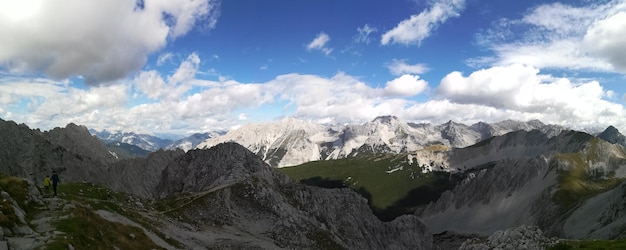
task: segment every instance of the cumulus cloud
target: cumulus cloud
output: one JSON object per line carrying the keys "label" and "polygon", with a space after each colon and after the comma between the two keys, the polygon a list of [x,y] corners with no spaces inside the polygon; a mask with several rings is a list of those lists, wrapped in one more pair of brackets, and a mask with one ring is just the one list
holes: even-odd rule
{"label": "cumulus cloud", "polygon": [[343,73],[339,73],[330,78],[324,78],[319,76],[311,75],[290,74],[279,76],[275,79],[265,84],[273,93],[277,93],[280,100],[286,100],[295,109],[292,115],[295,117],[306,118],[314,120],[320,120],[332,117],[335,122],[360,122],[381,115],[399,112],[408,101],[400,98],[386,97],[384,89],[373,88],[353,77]]}
{"label": "cumulus cloud", "polygon": [[419,79],[419,76],[406,74],[386,83],[386,87],[384,89],[386,95],[393,96],[400,96],[407,97],[417,95],[423,91],[427,88],[428,84],[425,80]]}
{"label": "cumulus cloud", "polygon": [[565,78],[555,78],[548,75],[540,75],[538,69],[518,64],[505,67],[495,67],[474,72],[466,77],[459,72],[453,72],[444,77],[435,92],[439,99],[463,105],[481,106],[499,111],[506,111],[525,117],[532,117],[546,121],[577,127],[598,124],[608,125],[612,122],[624,123],[624,111],[623,106],[603,99],[611,93],[605,90],[597,81],[574,83]]}
{"label": "cumulus cloud", "polygon": [[[0,83],[0,100],[7,109],[1,115],[40,128],[48,129],[59,126],[64,126],[69,123],[80,121],[81,124],[103,126],[109,128],[116,125],[116,120],[111,115],[115,109],[122,113],[129,99],[130,90],[127,85],[123,84],[93,87],[86,90],[72,87],[66,82],[62,82],[46,79],[30,79],[14,77],[2,79]],[[102,112],[103,116],[97,115]]]}
{"label": "cumulus cloud", "polygon": [[392,62],[387,64],[386,66],[393,75],[414,74],[422,74],[426,73],[429,69],[425,64],[408,64],[407,65],[406,60],[403,60],[393,59]]}
{"label": "cumulus cloud", "polygon": [[[519,64],[487,68],[465,75],[459,72],[453,72],[444,77],[427,100],[418,100],[414,97],[428,89],[428,83],[416,75],[405,74],[389,81],[382,87],[373,87],[357,78],[340,72],[331,77],[300,74],[286,74],[262,83],[248,83],[222,78],[215,81],[197,79],[195,75],[201,59],[193,52],[180,65],[176,71],[168,75],[160,75],[153,71],[143,71],[136,79],[118,84],[80,89],[66,82],[43,79],[5,78],[0,80],[0,116],[45,129],[76,122],[97,129],[118,129],[145,133],[164,132],[181,134],[233,128],[256,118],[252,116],[270,109],[274,116],[287,116],[329,123],[360,123],[381,115],[394,114],[409,121],[439,123],[451,120],[467,123],[482,121],[492,122],[507,119],[529,120],[535,119],[577,128],[608,125],[626,126],[626,113],[622,105],[610,101],[615,93],[604,89],[599,82],[574,80],[541,74],[537,68]],[[152,98],[150,102],[136,102],[145,97]],[[141,93],[139,97],[133,97],[137,92]]]}
{"label": "cumulus cloud", "polygon": [[147,0],[143,2],[143,6],[138,6],[136,0],[124,0],[89,2],[77,0],[51,1],[29,0],[27,5],[17,1],[0,1],[0,67],[11,73],[37,73],[42,72],[55,79],[63,79],[75,76],[83,77],[87,84],[99,84],[124,78],[130,73],[138,71],[145,63],[149,54],[163,48],[169,39],[174,39],[187,33],[196,24],[206,25],[210,28],[214,27],[219,11],[214,0],[187,0],[181,1]]}
{"label": "cumulus cloud", "polygon": [[200,59],[196,53],[192,53],[187,59],[182,62],[174,74],[168,77],[167,78],[167,83],[160,74],[155,70],[141,72],[133,81],[136,88],[142,93],[152,99],[161,99],[172,100],[180,98],[184,94],[192,87],[191,80],[193,80],[198,70]]}
{"label": "cumulus cloud", "polygon": [[516,63],[531,65],[540,68],[550,68],[607,72],[626,72],[626,60],[623,59],[626,54],[622,49],[626,44],[626,13],[626,4],[622,1],[615,0],[596,4],[592,4],[585,6],[574,6],[558,3],[540,5],[532,9],[519,20],[500,20],[490,29],[479,35],[479,42],[494,52],[494,57],[474,58],[469,60],[469,64],[482,65],[497,65],[504,66]]}
{"label": "cumulus cloud", "polygon": [[329,55],[333,50],[333,49],[326,46],[329,41],[330,41],[330,38],[326,33],[322,32],[316,36],[313,41],[312,41],[306,46],[307,50],[311,51],[312,50],[318,50],[322,52],[326,55]]}
{"label": "cumulus cloud", "polygon": [[381,36],[381,44],[386,45],[392,43],[397,43],[407,45],[420,45],[423,40],[430,36],[433,30],[437,29],[440,25],[450,18],[459,16],[461,11],[465,8],[465,0],[438,0],[428,9],[416,15],[412,15],[410,18],[402,21],[394,28],[388,31]]}
{"label": "cumulus cloud", "polygon": [[624,49],[626,46],[626,12],[619,12],[595,23],[589,28],[583,38],[583,47],[588,49],[595,55],[606,60],[619,72],[626,73],[626,52]]}

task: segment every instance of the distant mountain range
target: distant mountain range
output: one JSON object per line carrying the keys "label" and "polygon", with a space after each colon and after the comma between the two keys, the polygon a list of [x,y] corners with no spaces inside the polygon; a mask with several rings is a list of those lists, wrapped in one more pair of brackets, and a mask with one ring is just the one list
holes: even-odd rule
{"label": "distant mountain range", "polygon": [[148,153],[160,150],[181,149],[185,151],[195,148],[199,144],[207,139],[224,134],[224,132],[196,133],[184,138],[178,140],[164,139],[157,136],[145,134],[140,134],[132,132],[110,132],[106,130],[98,131],[90,128],[89,132],[105,143],[110,150],[116,153],[116,156],[123,158],[146,157]]}
{"label": "distant mountain range", "polygon": [[453,148],[460,148],[469,146],[486,139],[519,130],[538,130],[550,137],[557,135],[566,128],[561,126],[545,124],[537,120],[533,120],[526,122],[507,120],[490,124],[481,122],[469,126],[451,121],[438,125],[434,125],[426,123],[411,123],[394,116],[382,116],[363,124],[354,124],[325,126],[291,118],[273,122],[250,124],[229,132],[222,136],[210,138],[199,144],[196,148],[209,148],[220,143],[232,141],[239,143],[258,155],[273,167],[281,167],[298,165],[310,161],[336,159],[367,153],[400,153],[418,150],[430,145],[441,145]]}

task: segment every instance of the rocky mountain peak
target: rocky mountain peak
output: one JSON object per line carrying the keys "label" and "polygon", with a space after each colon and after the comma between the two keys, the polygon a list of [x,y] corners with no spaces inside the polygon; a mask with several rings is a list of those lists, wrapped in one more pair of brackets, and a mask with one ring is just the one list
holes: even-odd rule
{"label": "rocky mountain peak", "polygon": [[388,116],[379,116],[372,120],[372,122],[377,122],[383,124],[391,125],[399,122],[400,120],[398,117],[390,115],[386,115]]}
{"label": "rocky mountain peak", "polygon": [[71,123],[64,128],[57,127],[49,131],[44,133],[46,138],[51,142],[59,145],[74,152],[87,156],[104,164],[109,164],[117,160],[115,156],[109,153],[109,151],[105,144],[96,137],[91,135],[88,128],[84,126],[81,126]]}
{"label": "rocky mountain peak", "polygon": [[532,119],[534,120],[531,120],[527,122],[528,124],[533,126],[538,127],[545,125],[544,123],[537,119]]}
{"label": "rocky mountain peak", "polygon": [[613,139],[614,139],[620,136],[620,135],[623,136],[619,131],[618,129],[613,126],[608,126],[604,131],[597,135],[599,137],[610,142],[612,138]]}
{"label": "rocky mountain peak", "polygon": [[255,179],[264,180],[268,182],[280,181],[286,181],[285,176],[271,170],[271,167],[264,162],[257,156],[246,148],[234,142],[226,142],[214,146],[208,149],[201,149],[191,150],[169,163],[163,171],[161,180],[157,190],[158,196],[167,196],[173,194],[194,192],[198,192],[240,181],[254,177]]}
{"label": "rocky mountain peak", "polygon": [[626,136],[620,133],[618,129],[612,126],[608,126],[604,131],[599,134],[598,135],[598,139],[599,138],[613,144],[618,144],[624,146],[622,147],[626,147]]}

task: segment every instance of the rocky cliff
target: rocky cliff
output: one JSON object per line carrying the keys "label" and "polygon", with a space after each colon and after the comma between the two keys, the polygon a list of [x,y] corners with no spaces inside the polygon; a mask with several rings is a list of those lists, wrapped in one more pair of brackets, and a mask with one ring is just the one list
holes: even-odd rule
{"label": "rocky cliff", "polygon": [[157,191],[160,197],[185,194],[195,194],[194,202],[187,203],[171,211],[201,225],[217,225],[238,231],[261,242],[269,242],[281,248],[316,249],[333,248],[364,249],[432,249],[432,237],[428,231],[416,217],[411,215],[398,218],[391,222],[383,223],[374,216],[369,208],[365,199],[348,189],[324,189],[292,183],[286,176],[277,172],[255,155],[240,145],[234,143],[218,144],[208,150],[193,150],[171,162],[165,169]]}
{"label": "rocky cliff", "polygon": [[23,124],[17,124],[11,121],[0,120],[0,171],[10,175],[26,178],[38,183],[47,175],[51,175],[53,171],[61,172],[63,181],[93,181],[102,174],[104,168],[115,160],[106,148],[103,143],[89,135],[86,129],[72,124],[64,129],[55,129],[49,132],[42,132],[38,130],[32,130]]}
{"label": "rocky cliff", "polygon": [[620,188],[626,176],[626,154],[623,147],[581,132],[565,131],[551,139],[539,132],[530,132],[518,131],[494,138],[466,148],[454,150],[448,154],[449,165],[465,169],[468,177],[452,190],[444,193],[438,201],[430,204],[418,212],[425,224],[435,233],[447,231],[488,235],[498,230],[525,225],[537,226],[550,235],[562,237],[587,238],[589,237],[614,238],[619,236],[618,228],[625,226],[622,205],[618,197],[624,193]]}

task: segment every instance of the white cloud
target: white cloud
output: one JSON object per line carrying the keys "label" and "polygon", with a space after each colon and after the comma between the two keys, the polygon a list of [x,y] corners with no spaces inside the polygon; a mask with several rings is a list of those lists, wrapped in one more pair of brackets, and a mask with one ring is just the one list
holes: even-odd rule
{"label": "white cloud", "polygon": [[417,75],[413,75],[405,74],[391,81],[387,82],[386,86],[384,89],[386,95],[393,96],[400,96],[407,97],[414,96],[424,91],[428,87],[428,83],[421,79]]}
{"label": "white cloud", "polygon": [[413,15],[408,19],[402,21],[394,28],[388,31],[381,36],[381,44],[386,45],[390,43],[397,43],[407,45],[419,44],[426,38],[430,36],[432,31],[438,28],[438,26],[450,18],[459,16],[461,11],[465,8],[465,0],[438,0],[428,9],[416,15]]}
{"label": "white cloud", "polygon": [[326,33],[322,32],[317,35],[315,39],[309,43],[306,47],[308,51],[314,50],[318,50],[322,52],[326,55],[329,55],[332,51],[333,49],[326,46],[329,41],[330,41],[330,38]]}
{"label": "white cloud", "polygon": [[200,59],[196,53],[192,53],[185,61],[184,60],[174,74],[168,77],[166,82],[157,71],[154,70],[141,72],[133,81],[136,88],[147,96],[152,99],[160,99],[173,100],[178,99],[190,89],[192,84],[191,82],[194,78],[198,70]]}
{"label": "white cloud", "polygon": [[612,93],[605,91],[597,81],[578,83],[572,83],[569,79],[553,77],[539,74],[539,70],[529,66],[517,65],[512,65],[505,67],[495,67],[474,72],[465,78],[460,72],[452,72],[443,78],[439,86],[435,91],[439,99],[462,105],[472,105],[492,109],[498,112],[506,111],[521,117],[532,117],[547,122],[554,122],[560,124],[577,127],[581,127],[593,125],[609,125],[613,122],[626,125],[623,117],[625,113],[623,106],[603,99]]}
{"label": "white cloud", "polygon": [[38,1],[30,0],[28,6],[7,1],[0,1],[0,66],[12,73],[37,73],[42,72],[55,79],[63,79],[75,76],[82,76],[87,84],[98,84],[124,78],[130,73],[137,71],[145,64],[148,54],[163,48],[168,40],[184,35],[197,23],[207,22],[214,26],[214,20],[219,14],[214,0],[186,0],[182,1],[146,0],[142,9],[138,7],[135,0],[100,1],[96,2],[76,0],[51,1]]}
{"label": "white cloud", "polygon": [[[263,83],[246,83],[225,79],[214,81],[196,79],[194,75],[200,60],[196,54],[191,54],[176,71],[169,75],[162,76],[152,71],[141,72],[136,80],[120,84],[79,89],[68,83],[41,79],[4,78],[0,84],[0,101],[3,105],[0,115],[36,127],[47,129],[73,122],[97,129],[120,129],[146,133],[167,132],[180,134],[238,127],[245,122],[255,122],[259,113],[271,115],[270,119],[280,116],[287,116],[328,123],[360,123],[381,115],[394,114],[409,121],[439,123],[451,120],[467,123],[482,121],[492,122],[507,119],[529,120],[534,119],[575,127],[612,125],[626,127],[626,113],[621,105],[610,100],[616,93],[606,90],[596,81],[574,81],[540,74],[537,68],[517,64],[504,67],[494,67],[476,71],[466,76],[459,72],[453,72],[444,77],[429,99],[418,101],[414,96],[424,92],[429,84],[415,75],[405,74],[387,82],[383,88],[371,87],[356,77],[340,73],[329,78],[315,75],[285,74]],[[133,98],[133,90],[153,99],[149,102],[137,103],[141,98]],[[23,109],[15,105],[27,105],[26,111],[16,112]]]}
{"label": "white cloud", "polygon": [[372,33],[377,31],[377,29],[369,26],[370,25],[366,24],[362,27],[357,28],[357,30],[358,34],[353,38],[354,42],[359,43],[369,44],[371,42],[371,38],[370,36]]}
{"label": "white cloud", "polygon": [[618,71],[622,73],[626,73],[626,50],[623,49],[626,48],[626,12],[619,12],[595,23],[589,28],[583,38],[583,47],[587,49],[595,55],[607,61]]}
{"label": "white cloud", "polygon": [[492,58],[481,62],[501,66],[505,66],[513,64],[521,64],[532,65],[539,68],[561,68],[573,70],[590,70],[606,72],[611,71],[613,67],[607,62],[591,56],[587,53],[580,50],[578,41],[570,40],[560,40],[548,42],[540,42],[532,44],[504,44],[493,47],[492,50],[497,53],[497,58]]}
{"label": "white cloud", "polygon": [[479,35],[479,42],[493,51],[495,56],[470,59],[468,63],[479,65],[497,65],[504,66],[516,63],[531,65],[540,68],[549,68],[579,70],[587,70],[601,72],[626,72],[626,52],[622,49],[626,44],[626,2],[614,0],[598,4],[594,3],[587,6],[571,6],[559,3],[540,5],[530,10],[525,16],[518,20],[500,20],[494,27],[483,34]]}
{"label": "white cloud", "polygon": [[[115,126],[117,121],[114,116],[109,116],[116,110],[121,113],[129,99],[130,88],[124,84],[94,87],[85,90],[72,87],[66,83],[45,79],[3,78],[0,87],[0,99],[6,109],[4,115],[38,128],[48,129],[59,126],[64,126],[71,122],[77,122],[88,125],[97,125],[107,127]],[[102,112],[103,116],[95,115]]]}
{"label": "white cloud", "polygon": [[415,64],[411,65],[406,63],[406,60],[401,60],[395,59],[390,63],[385,66],[390,70],[390,71],[393,75],[414,74],[422,74],[426,73],[429,69],[425,64]]}

